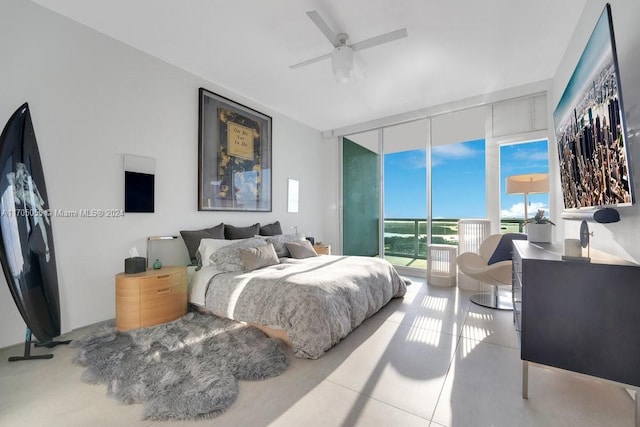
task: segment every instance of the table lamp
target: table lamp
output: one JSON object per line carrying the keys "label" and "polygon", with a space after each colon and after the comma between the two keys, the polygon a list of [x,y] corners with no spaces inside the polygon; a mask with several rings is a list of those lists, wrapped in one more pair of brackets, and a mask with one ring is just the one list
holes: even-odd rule
{"label": "table lamp", "polygon": [[547,193],[549,190],[549,176],[547,172],[543,174],[526,174],[509,176],[506,180],[506,194],[524,194],[524,220],[528,220],[528,195],[536,193]]}

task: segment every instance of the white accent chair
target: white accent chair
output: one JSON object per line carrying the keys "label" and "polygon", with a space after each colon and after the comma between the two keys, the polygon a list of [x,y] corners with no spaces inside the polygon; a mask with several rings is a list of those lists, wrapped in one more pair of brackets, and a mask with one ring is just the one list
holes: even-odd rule
{"label": "white accent chair", "polygon": [[[471,297],[471,301],[479,305],[491,308],[506,310],[513,310],[511,291],[512,281],[512,260],[500,261],[492,264],[488,264],[502,237],[502,234],[494,234],[489,236],[481,243],[478,254],[471,252],[467,252],[460,254],[457,258],[458,269],[471,278],[491,286],[491,291],[488,293],[476,294]],[[509,286],[509,292],[501,294],[499,287],[505,287]]]}

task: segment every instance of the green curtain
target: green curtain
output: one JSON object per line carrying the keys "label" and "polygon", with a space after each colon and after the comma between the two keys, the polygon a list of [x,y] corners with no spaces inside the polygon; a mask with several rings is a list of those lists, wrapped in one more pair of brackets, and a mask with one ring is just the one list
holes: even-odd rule
{"label": "green curtain", "polygon": [[369,150],[346,138],[343,138],[343,254],[348,255],[377,256],[379,252],[379,175],[380,177],[378,154]]}

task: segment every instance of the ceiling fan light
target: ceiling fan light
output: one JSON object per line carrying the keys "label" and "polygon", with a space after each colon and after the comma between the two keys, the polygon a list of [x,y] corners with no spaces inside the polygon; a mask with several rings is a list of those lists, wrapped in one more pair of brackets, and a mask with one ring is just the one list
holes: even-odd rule
{"label": "ceiling fan light", "polygon": [[341,46],[334,49],[332,53],[332,70],[337,81],[342,84],[345,84],[349,81],[353,67],[354,61],[354,50],[348,46]]}

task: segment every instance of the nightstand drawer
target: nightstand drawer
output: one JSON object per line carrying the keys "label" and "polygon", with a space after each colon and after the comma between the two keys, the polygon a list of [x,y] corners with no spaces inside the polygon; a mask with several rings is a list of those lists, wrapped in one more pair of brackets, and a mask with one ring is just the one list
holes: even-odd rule
{"label": "nightstand drawer", "polygon": [[150,291],[162,290],[167,288],[173,286],[181,284],[184,279],[182,272],[175,272],[171,273],[158,273],[157,275],[141,278],[139,281],[139,286],[141,294]]}
{"label": "nightstand drawer", "polygon": [[142,273],[128,275],[121,273],[116,276],[116,328],[121,331],[154,325],[175,320],[187,313],[187,294],[186,267],[166,267],[159,270],[149,270]]}
{"label": "nightstand drawer", "polygon": [[314,247],[314,249],[318,255],[331,255],[331,245],[323,244],[316,244],[312,247]]}
{"label": "nightstand drawer", "polygon": [[187,289],[182,283],[174,286],[156,287],[152,289],[144,291],[141,290],[140,297],[140,323],[141,327],[149,326],[174,320],[186,314],[187,302]]}

